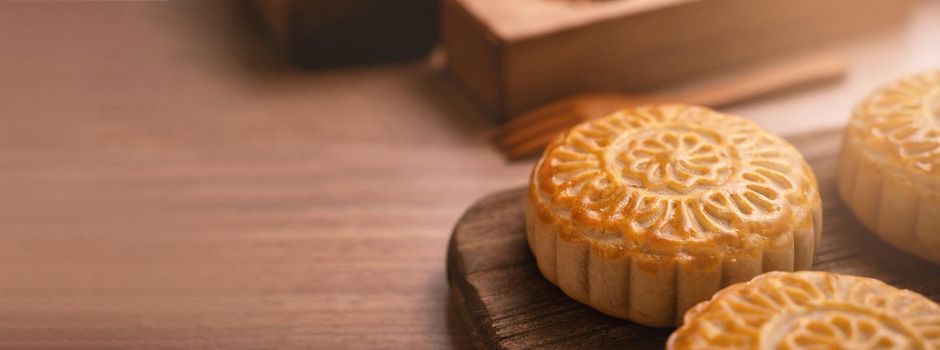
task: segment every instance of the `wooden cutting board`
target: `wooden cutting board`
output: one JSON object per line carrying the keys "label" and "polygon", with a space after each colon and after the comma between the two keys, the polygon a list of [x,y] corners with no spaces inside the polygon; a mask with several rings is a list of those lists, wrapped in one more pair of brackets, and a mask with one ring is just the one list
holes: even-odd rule
{"label": "wooden cutting board", "polygon": [[[495,349],[597,349],[601,348],[662,349],[672,329],[649,328],[604,315],[567,297],[555,286],[541,276],[526,243],[524,216],[525,188],[520,188],[491,195],[474,204],[458,222],[449,245],[448,258],[448,275],[454,300],[461,310],[480,348]],[[839,130],[829,130],[787,138],[798,147],[813,168],[818,178],[824,209],[824,227],[821,247],[815,259],[813,269],[878,278],[893,285],[921,293],[935,301],[940,301],[940,266],[908,255],[891,247],[864,229],[854,218],[838,197],[836,182],[837,154],[841,138]]]}

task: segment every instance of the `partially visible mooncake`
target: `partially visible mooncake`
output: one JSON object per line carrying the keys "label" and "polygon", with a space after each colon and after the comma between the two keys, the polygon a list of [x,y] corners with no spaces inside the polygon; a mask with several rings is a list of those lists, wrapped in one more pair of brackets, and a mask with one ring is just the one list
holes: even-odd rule
{"label": "partially visible mooncake", "polygon": [[672,334],[667,344],[667,350],[716,349],[860,349],[911,349],[940,350],[940,306],[923,296],[907,290],[901,290],[874,279],[823,272],[772,272],[759,276],[749,282],[736,284],[719,292],[710,300],[697,305],[686,313],[684,324]]}
{"label": "partially visible mooncake", "polygon": [[764,131],[751,121],[699,107],[674,104],[631,108],[579,125],[558,137],[549,146],[532,172],[526,213],[528,241],[543,275],[569,296],[604,313],[650,326],[674,326],[689,307],[709,298],[723,286],[748,280],[765,271],[809,269],[820,238],[822,219],[816,180],[810,167],[792,145]]}
{"label": "partially visible mooncake", "polygon": [[901,79],[877,90],[856,106],[844,136],[840,157],[839,188],[842,199],[864,225],[891,245],[936,263],[940,263],[940,124],[940,70]]}

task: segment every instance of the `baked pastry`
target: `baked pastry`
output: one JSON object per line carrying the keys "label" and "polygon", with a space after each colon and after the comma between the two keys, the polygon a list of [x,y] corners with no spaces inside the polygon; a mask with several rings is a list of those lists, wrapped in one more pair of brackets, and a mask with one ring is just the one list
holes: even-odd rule
{"label": "baked pastry", "polygon": [[856,106],[845,132],[840,156],[839,188],[842,199],[862,224],[893,246],[936,263],[940,262],[940,168],[940,70],[901,79],[877,90]]}
{"label": "baked pastry", "polygon": [[672,104],[627,109],[575,127],[552,141],[532,172],[526,213],[528,242],[543,275],[572,298],[610,315],[650,326],[673,326],[688,308],[710,297],[722,287],[747,280],[765,271],[809,269],[820,235],[822,221],[819,196],[813,172],[794,146],[762,130],[751,121],[696,106]]}
{"label": "baked pastry", "polygon": [[749,282],[736,284],[719,292],[710,300],[697,305],[686,313],[684,324],[672,334],[667,343],[667,350],[715,349],[940,349],[940,306],[921,295],[907,290],[901,290],[874,279],[832,273],[803,271],[805,272],[771,272],[757,277]]}

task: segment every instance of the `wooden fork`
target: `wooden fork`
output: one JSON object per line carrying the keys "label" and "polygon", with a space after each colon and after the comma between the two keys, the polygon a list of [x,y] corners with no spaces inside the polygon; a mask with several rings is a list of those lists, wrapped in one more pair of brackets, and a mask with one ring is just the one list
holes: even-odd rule
{"label": "wooden fork", "polygon": [[619,109],[654,103],[679,102],[716,108],[796,86],[840,78],[846,71],[846,61],[840,57],[828,54],[818,54],[792,59],[746,71],[729,78],[669,94],[649,95],[632,95],[615,92],[598,92],[575,95],[523,114],[504,125],[497,136],[497,144],[509,159],[522,158],[542,149],[558,134],[579,123],[606,115]]}

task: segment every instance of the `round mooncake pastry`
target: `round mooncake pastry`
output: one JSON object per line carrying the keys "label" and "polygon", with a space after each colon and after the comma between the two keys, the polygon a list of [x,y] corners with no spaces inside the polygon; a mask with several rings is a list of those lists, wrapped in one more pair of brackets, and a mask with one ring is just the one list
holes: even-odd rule
{"label": "round mooncake pastry", "polygon": [[672,104],[630,108],[580,125],[557,137],[548,147],[532,172],[526,212],[528,242],[542,274],[569,296],[604,313],[652,327],[674,326],[689,307],[709,298],[723,286],[748,280],[765,271],[809,269],[820,237],[822,218],[816,180],[808,164],[791,144],[764,131],[751,121],[696,106]]}
{"label": "round mooncake pastry", "polygon": [[671,335],[667,344],[667,350],[712,349],[909,349],[940,350],[940,306],[922,295],[906,290],[901,290],[874,279],[823,272],[798,272],[772,272],[756,277],[752,281],[731,286],[719,292],[710,300],[697,305],[686,313],[684,324]]}
{"label": "round mooncake pastry", "polygon": [[877,90],[856,106],[845,132],[840,156],[839,177],[839,190],[844,203],[852,210],[859,221],[889,244],[935,263],[940,263],[940,123],[940,70],[901,79]]}

